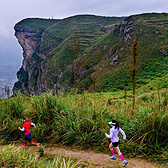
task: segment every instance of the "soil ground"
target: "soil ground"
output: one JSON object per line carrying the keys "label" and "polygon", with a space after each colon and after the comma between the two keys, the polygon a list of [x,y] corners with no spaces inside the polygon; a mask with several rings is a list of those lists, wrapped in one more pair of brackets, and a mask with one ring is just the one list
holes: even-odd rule
{"label": "soil ground", "polygon": [[[109,150],[109,154],[99,153],[92,150],[83,150],[72,147],[67,147],[56,145],[51,146],[47,146],[43,145],[45,146],[44,151],[45,154],[51,154],[65,156],[71,158],[69,159],[74,159],[78,161],[78,162],[87,163],[92,168],[121,168],[123,164],[122,160],[118,157],[120,156],[116,156],[116,160],[111,160],[110,157],[110,152]],[[126,168],[168,168],[168,163],[166,164],[153,163],[141,158],[137,157],[135,158],[124,158],[128,161],[128,165],[127,163]],[[35,146],[28,145],[26,149],[23,148],[25,150],[30,150],[28,151],[33,152],[37,151],[37,147]],[[19,145],[19,146],[15,144],[14,146],[21,148],[22,148],[21,145]]]}
{"label": "soil ground", "polygon": [[[119,168],[123,167],[123,163],[119,156],[116,156],[117,159],[115,160],[111,160],[110,157],[110,152],[109,150],[109,154],[98,153],[92,150],[84,150],[78,149],[71,147],[64,147],[56,145],[48,147],[45,147],[45,153],[67,156],[71,158],[75,159],[79,161],[84,162],[91,164],[94,168]],[[148,161],[141,158],[135,157],[137,158],[125,158],[128,162],[129,163],[125,166],[128,168],[168,168],[168,164],[164,164],[154,163]],[[29,148],[33,148],[35,147],[31,147]]]}

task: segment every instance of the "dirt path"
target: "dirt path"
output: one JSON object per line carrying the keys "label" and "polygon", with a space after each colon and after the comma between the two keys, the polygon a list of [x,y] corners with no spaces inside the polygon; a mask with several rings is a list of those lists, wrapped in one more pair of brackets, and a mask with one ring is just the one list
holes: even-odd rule
{"label": "dirt path", "polygon": [[[48,153],[61,155],[68,156],[71,158],[74,158],[80,161],[90,163],[95,166],[93,167],[104,168],[121,168],[123,163],[122,164],[122,160],[117,156],[117,159],[115,160],[110,160],[109,157],[111,157],[107,154],[99,153],[97,153],[91,150],[84,150],[74,149],[56,146],[51,146],[53,147],[45,147],[45,152]],[[132,158],[128,159],[125,159],[128,161],[127,168],[168,168],[168,164],[166,165],[160,165],[155,163],[151,163],[143,159],[137,158]]]}
{"label": "dirt path", "polygon": [[[92,150],[82,150],[74,148],[66,147],[61,147],[57,145],[53,145],[55,146],[45,146],[44,151],[46,153],[60,155],[67,156],[71,159],[74,159],[80,162],[83,162],[88,164],[92,166],[89,167],[98,168],[121,168],[123,163],[121,159],[117,156],[115,157],[118,159],[114,160],[110,160],[110,151],[109,154],[98,153]],[[166,164],[164,164],[152,163],[146,160],[139,158],[131,158],[129,159],[127,158],[125,159],[129,162],[128,163],[126,166],[126,168],[168,168],[168,163]],[[28,151],[33,152],[37,151],[37,147],[35,146],[28,145],[26,149],[24,150],[30,150]],[[21,145],[15,145],[17,144],[13,145],[18,149],[18,148],[22,148]],[[1,148],[4,146],[0,146]]]}

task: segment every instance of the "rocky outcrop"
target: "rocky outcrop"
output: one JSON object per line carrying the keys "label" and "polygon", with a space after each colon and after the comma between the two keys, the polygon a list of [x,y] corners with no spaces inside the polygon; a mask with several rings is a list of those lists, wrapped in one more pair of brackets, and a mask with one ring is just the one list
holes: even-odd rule
{"label": "rocky outcrop", "polygon": [[122,41],[125,42],[128,40],[132,39],[131,35],[130,34],[133,30],[135,27],[135,20],[132,19],[134,18],[126,18],[125,20],[120,23],[122,24],[116,25],[115,24],[114,34],[118,35],[121,39],[122,37]]}
{"label": "rocky outcrop", "polygon": [[[17,73],[18,82],[16,82],[13,90],[14,94],[18,88],[22,90],[25,93],[27,93],[31,95],[37,94],[38,89],[40,93],[41,92],[43,87],[40,85],[44,86],[45,84],[41,80],[41,75],[44,69],[43,68],[45,65],[44,59],[47,57],[46,53],[40,51],[40,45],[43,39],[41,38],[42,34],[45,30],[51,23],[46,26],[43,25],[43,23],[41,24],[42,28],[37,26],[38,27],[29,26],[29,24],[24,24],[26,23],[30,20],[26,19],[14,25],[15,35],[23,51],[23,60],[22,65],[20,69]],[[31,22],[35,21],[36,22],[40,20],[40,19],[31,19],[30,18]],[[50,51],[44,50],[48,53]],[[43,18],[41,22],[44,22]]]}
{"label": "rocky outcrop", "polygon": [[160,52],[164,55],[168,54],[166,53],[168,52],[164,49],[161,49]]}
{"label": "rocky outcrop", "polygon": [[111,29],[107,27],[103,27],[102,31],[103,29],[103,32],[107,33],[111,31]]}
{"label": "rocky outcrop", "polygon": [[119,59],[118,54],[117,56],[113,58],[112,62],[109,64],[112,66],[116,65],[119,61]]}
{"label": "rocky outcrop", "polygon": [[25,66],[28,64],[27,60],[31,59],[33,54],[34,54],[41,39],[40,37],[41,37],[42,32],[37,31],[26,27],[21,25],[15,25],[14,30],[15,28],[15,35],[18,40],[18,41],[21,46],[23,50],[23,63],[22,65],[25,70],[26,70],[27,67]]}
{"label": "rocky outcrop", "polygon": [[15,25],[14,30],[15,28],[15,35],[18,40],[18,41],[21,46],[23,50],[23,59],[22,66],[20,69],[17,74],[18,82],[20,85],[20,89],[21,87],[24,91],[24,93],[28,92],[29,93],[30,91],[32,95],[34,93],[31,91],[29,82],[30,78],[32,75],[34,67],[36,67],[36,62],[32,60],[33,56],[33,55],[36,51],[38,45],[39,45],[41,34],[42,32],[37,31],[26,27],[21,25]]}

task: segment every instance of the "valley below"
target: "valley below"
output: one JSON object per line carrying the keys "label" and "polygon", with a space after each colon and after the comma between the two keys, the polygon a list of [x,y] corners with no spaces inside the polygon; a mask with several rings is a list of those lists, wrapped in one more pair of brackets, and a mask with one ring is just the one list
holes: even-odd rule
{"label": "valley below", "polygon": [[[4,65],[0,65],[0,98],[5,98],[8,96],[6,95],[5,94],[5,86],[7,91],[8,89],[9,91],[9,94],[11,97],[12,93],[12,89],[14,84],[17,80],[17,76],[16,74],[18,70],[19,66],[15,64],[2,64]],[[9,89],[8,88],[9,86]]]}

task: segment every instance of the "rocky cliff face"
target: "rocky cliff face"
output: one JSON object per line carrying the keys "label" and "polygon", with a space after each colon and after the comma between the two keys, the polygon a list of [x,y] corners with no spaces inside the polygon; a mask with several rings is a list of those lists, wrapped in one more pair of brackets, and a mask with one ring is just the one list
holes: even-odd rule
{"label": "rocky cliff face", "polygon": [[[45,27],[42,22],[41,24],[42,28],[36,27],[27,26],[23,23],[29,19],[26,19],[16,24],[14,28],[16,37],[23,50],[23,59],[22,66],[18,72],[17,73],[18,82],[16,82],[14,88],[14,92],[16,92],[16,89],[21,89],[23,93],[26,93],[32,95],[37,94],[37,90],[42,91],[41,85],[37,84],[39,83],[42,84],[41,79],[40,73],[43,71],[43,67],[45,66],[45,62],[43,62],[46,56],[43,52],[39,52],[40,45],[42,40],[41,37],[42,33],[44,32],[46,28],[56,22],[57,22],[57,20],[53,22],[53,21]],[[49,51],[44,51],[47,52]]]}
{"label": "rocky cliff face", "polygon": [[33,94],[33,92],[30,88],[30,85],[28,81],[29,81],[31,76],[32,76],[33,70],[32,66],[33,67],[37,67],[36,62],[33,62],[33,55],[36,51],[38,45],[39,45],[41,32],[36,31],[21,25],[17,25],[14,27],[15,31],[15,35],[18,40],[18,41],[21,46],[23,50],[23,58],[22,66],[20,70],[17,74],[18,79],[21,86],[20,87],[26,92],[31,92],[29,93]]}
{"label": "rocky cliff face", "polygon": [[122,41],[125,42],[128,40],[132,39],[131,35],[130,35],[131,33],[134,29],[136,24],[134,19],[132,18],[134,17],[130,17],[128,18],[127,18],[121,22],[121,24],[115,26],[114,33],[118,35],[120,37],[122,37]]}
{"label": "rocky cliff face", "polygon": [[[42,32],[37,31],[30,28],[28,28],[24,26],[20,25],[17,25],[14,27],[15,31],[15,35],[18,40],[18,41],[21,46],[23,50],[24,61],[26,61],[27,58],[31,58],[33,54],[34,53],[35,53],[37,47],[40,41],[40,37],[42,33]],[[26,64],[27,63],[23,64],[24,68],[26,68],[25,66]]]}

